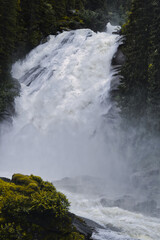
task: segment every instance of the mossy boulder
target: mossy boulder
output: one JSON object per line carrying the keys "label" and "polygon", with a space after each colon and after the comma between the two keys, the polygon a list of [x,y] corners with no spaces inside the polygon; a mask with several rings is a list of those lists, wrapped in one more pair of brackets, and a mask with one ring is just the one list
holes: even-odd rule
{"label": "mossy boulder", "polygon": [[17,239],[26,240],[36,239],[43,240],[82,240],[86,239],[84,235],[78,232],[76,228],[72,224],[72,219],[68,209],[70,205],[66,197],[61,193],[56,190],[52,183],[44,181],[39,177],[33,175],[29,176],[20,174],[14,174],[11,181],[6,181],[2,177],[0,181],[0,232],[1,240],[19,240]]}

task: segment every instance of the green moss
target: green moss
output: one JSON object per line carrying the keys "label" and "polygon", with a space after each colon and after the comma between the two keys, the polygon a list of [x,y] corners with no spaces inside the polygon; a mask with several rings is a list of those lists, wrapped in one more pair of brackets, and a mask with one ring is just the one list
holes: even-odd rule
{"label": "green moss", "polygon": [[67,199],[63,193],[57,192],[55,188],[52,183],[44,181],[39,177],[34,175],[29,176],[20,174],[13,174],[11,182],[6,182],[0,179],[0,224],[1,222],[0,232],[1,240],[15,240],[19,239],[24,240],[28,240],[37,238],[40,240],[48,239],[49,240],[61,240],[82,240],[85,238],[73,229],[71,222],[71,220],[68,213],[69,203]]}
{"label": "green moss", "polygon": [[28,185],[33,182],[29,176],[20,174],[14,174],[12,177],[12,182],[16,184],[23,185]]}
{"label": "green moss", "polygon": [[64,238],[62,239],[65,240],[83,240],[86,238],[84,236],[79,234],[80,233],[74,232],[70,234]]}
{"label": "green moss", "polygon": [[35,183],[31,183],[28,185],[28,189],[31,189],[36,191],[40,189],[39,188],[37,184]]}
{"label": "green moss", "polygon": [[43,182],[42,178],[38,176],[31,175],[30,178],[35,181],[39,184],[42,184]]}

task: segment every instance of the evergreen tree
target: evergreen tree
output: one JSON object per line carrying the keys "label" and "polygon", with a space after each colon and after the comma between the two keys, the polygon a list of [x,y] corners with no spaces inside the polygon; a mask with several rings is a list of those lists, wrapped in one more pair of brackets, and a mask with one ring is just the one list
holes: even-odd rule
{"label": "evergreen tree", "polygon": [[[154,13],[156,11],[156,6],[153,1],[146,0],[145,4],[139,0],[134,0],[132,4],[132,8],[128,18],[128,22],[123,26],[122,31],[126,38],[125,43],[124,41],[123,51],[126,57],[126,62],[122,68],[121,74],[123,77],[121,81],[120,89],[121,101],[121,105],[124,113],[131,119],[136,116],[138,118],[144,114],[145,110],[148,105],[148,91],[151,87],[154,81],[158,81],[157,77],[152,74],[150,73],[152,68],[151,57],[154,53],[154,49],[156,45],[155,41],[150,40],[153,38],[157,39],[157,35],[158,35],[154,26],[159,24],[158,18],[154,21]],[[157,68],[156,64],[154,68]],[[157,12],[155,15],[157,17]],[[152,80],[150,80],[152,75]]]}
{"label": "evergreen tree", "polygon": [[122,78],[119,90],[120,102],[119,101],[122,111],[122,115],[128,119],[136,124],[142,120],[145,115],[146,123],[146,127],[152,131],[160,130],[160,63],[159,59],[160,55],[160,44],[159,46],[160,37],[159,33],[160,29],[160,18],[159,14],[160,10],[160,2],[157,0],[146,0],[145,5],[139,0],[133,0],[131,11],[128,18],[128,22],[122,27],[122,32],[126,39],[122,47],[122,49],[126,57],[126,61],[121,71]]}
{"label": "evergreen tree", "polygon": [[16,26],[17,6],[17,2],[14,0],[8,0],[4,1],[0,0],[0,60],[1,76],[1,80],[2,82],[6,75],[5,73],[8,72],[9,68],[8,63],[10,62],[11,58],[11,54],[14,48],[15,41],[16,35]]}
{"label": "evergreen tree", "polygon": [[2,117],[2,113],[5,111],[7,106],[13,101],[14,93],[15,92],[11,91],[12,87],[13,87],[10,74],[10,67],[12,60],[12,54],[14,49],[16,36],[17,10],[17,1],[13,0],[5,0],[7,1],[0,0],[0,118]]}
{"label": "evergreen tree", "polygon": [[[160,29],[160,14],[159,16],[160,10],[160,2],[158,1],[152,1],[152,5],[150,9],[150,12],[152,12],[152,19],[150,29],[149,55],[148,68],[148,98],[149,112],[149,116],[152,116],[153,122],[153,127],[158,128],[160,131],[160,120],[159,122],[160,116],[160,59],[159,61],[160,55],[160,33],[159,35]],[[156,127],[154,125],[155,123]]]}

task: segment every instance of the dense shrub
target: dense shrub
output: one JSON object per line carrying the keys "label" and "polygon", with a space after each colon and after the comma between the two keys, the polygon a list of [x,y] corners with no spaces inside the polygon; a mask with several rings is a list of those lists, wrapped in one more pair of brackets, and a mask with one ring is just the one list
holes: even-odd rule
{"label": "dense shrub", "polygon": [[7,182],[0,179],[0,232],[1,240],[15,240],[19,239],[24,240],[38,239],[59,240],[72,240],[82,240],[85,238],[81,235],[72,227],[71,220],[68,213],[69,203],[65,196],[61,193],[56,191],[55,187],[51,183],[44,181],[39,177],[33,175],[29,176],[20,174],[14,174],[11,182]]}

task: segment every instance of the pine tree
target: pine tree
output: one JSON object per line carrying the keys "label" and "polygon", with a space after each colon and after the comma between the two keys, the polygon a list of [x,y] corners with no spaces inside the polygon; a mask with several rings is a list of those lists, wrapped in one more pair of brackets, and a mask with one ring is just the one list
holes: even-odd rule
{"label": "pine tree", "polygon": [[127,23],[123,26],[122,31],[126,38],[123,49],[124,53],[126,57],[126,62],[122,68],[121,72],[122,78],[120,87],[120,91],[122,98],[122,104],[124,111],[131,118],[136,115],[139,114],[138,118],[142,115],[146,106],[147,98],[148,76],[148,52],[149,44],[150,14],[149,10],[150,5],[150,1],[146,0],[145,4],[139,0],[134,0],[132,4],[132,8]]}
{"label": "pine tree", "polygon": [[[160,14],[159,16],[160,10],[160,2],[156,0],[152,2],[152,7],[150,11],[152,10],[152,16],[150,30],[149,54],[148,69],[148,97],[149,113],[149,117],[153,116],[152,117],[153,121],[153,127],[157,128],[160,130],[160,83],[160,59],[159,61],[160,55],[160,33],[159,35],[160,29]],[[154,125],[155,123],[156,127]]]}
{"label": "pine tree", "polygon": [[145,116],[147,120],[147,126],[151,129],[160,129],[160,123],[159,119],[160,117],[160,63],[159,59],[160,55],[160,44],[159,46],[160,38],[160,15],[159,17],[160,9],[160,2],[157,0],[146,0],[144,5],[141,0],[134,0],[132,4],[132,8],[128,18],[128,22],[124,25],[121,32],[125,35],[126,39],[122,48],[124,53],[126,57],[126,62],[122,68],[121,73],[122,77],[120,87],[120,105],[122,110],[122,114],[125,114],[128,118],[134,122],[137,117],[138,121]]}
{"label": "pine tree", "polygon": [[7,1],[0,0],[0,118],[2,117],[2,113],[5,111],[7,106],[13,101],[14,93],[15,92],[11,91],[12,87],[13,87],[11,78],[10,73],[10,66],[12,62],[12,54],[14,49],[16,36],[16,26],[17,20],[16,22],[17,12],[17,1],[13,0],[5,0]]}
{"label": "pine tree", "polygon": [[5,78],[5,73],[8,72],[9,68],[8,64],[11,60],[11,55],[13,51],[15,42],[16,34],[16,26],[17,6],[17,2],[14,0],[5,0],[7,1],[0,0],[0,57],[1,75],[2,79]]}

